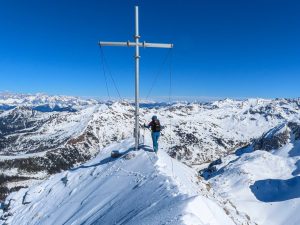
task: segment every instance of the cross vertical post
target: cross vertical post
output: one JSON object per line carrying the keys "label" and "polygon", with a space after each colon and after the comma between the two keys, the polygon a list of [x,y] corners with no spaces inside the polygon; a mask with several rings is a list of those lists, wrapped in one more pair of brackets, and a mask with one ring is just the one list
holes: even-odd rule
{"label": "cross vertical post", "polygon": [[138,150],[139,146],[139,136],[140,134],[139,129],[140,131],[139,122],[139,76],[140,78],[139,69],[140,58],[139,49],[140,47],[147,48],[145,47],[156,48],[173,48],[173,44],[152,43],[140,42],[139,41],[140,37],[139,32],[139,17],[138,6],[135,6],[135,33],[134,38],[135,42],[105,42],[101,41],[98,43],[100,47],[106,46],[127,47],[135,47],[135,100],[135,125],[134,130],[135,144],[135,150]]}
{"label": "cross vertical post", "polygon": [[139,142],[139,138],[140,134],[139,129],[139,62],[140,58],[139,53],[139,37],[140,39],[139,32],[139,23],[138,6],[135,6],[135,50],[135,149],[138,150]]}

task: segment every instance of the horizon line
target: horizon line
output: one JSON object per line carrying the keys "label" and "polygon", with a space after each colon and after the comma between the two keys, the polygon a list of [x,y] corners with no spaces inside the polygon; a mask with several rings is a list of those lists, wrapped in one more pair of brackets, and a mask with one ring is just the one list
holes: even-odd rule
{"label": "horizon line", "polygon": [[[140,101],[147,101],[152,102],[150,101],[163,102],[185,101],[191,102],[196,101],[200,101],[207,102],[223,100],[228,99],[240,101],[250,99],[268,99],[272,100],[279,99],[299,99],[300,97],[257,97],[259,96],[253,97],[236,97],[228,96],[224,97],[218,96],[187,96],[182,95],[178,96],[172,96],[171,98],[168,96],[154,96],[150,98],[140,97]],[[107,96],[87,95],[77,95],[55,94],[50,94],[43,92],[28,93],[20,92],[16,92],[5,90],[6,91],[0,90],[0,95],[8,94],[15,95],[36,95],[34,96],[40,95],[53,96],[70,97],[74,97],[84,99],[90,99],[106,101],[115,101],[122,100],[133,101],[135,97],[130,97],[126,96],[121,98],[115,96],[113,97],[108,98]]]}

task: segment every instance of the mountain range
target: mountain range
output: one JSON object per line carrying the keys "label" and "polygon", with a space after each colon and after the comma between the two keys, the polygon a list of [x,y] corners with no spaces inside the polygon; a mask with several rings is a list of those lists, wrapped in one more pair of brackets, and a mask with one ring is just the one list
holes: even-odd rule
{"label": "mountain range", "polygon": [[[152,115],[157,115],[164,127],[160,140],[160,151],[157,156],[151,152],[150,132],[146,129],[141,129],[141,141],[144,147],[138,152],[128,151],[132,146],[134,105],[127,101],[103,102],[96,100],[62,96],[6,94],[0,95],[0,198],[2,202],[0,217],[8,224],[19,224],[28,218],[28,224],[51,224],[58,219],[56,224],[98,224],[115,219],[115,224],[133,224],[134,219],[144,224],[187,224],[299,224],[299,218],[296,212],[299,208],[299,175],[300,99],[258,99],[236,100],[226,99],[209,103],[191,102],[157,103],[153,102],[142,104],[140,125],[150,122]],[[165,199],[157,203],[151,201],[145,204],[146,199],[140,196],[147,195],[153,189],[162,191],[153,195],[153,199]],[[75,201],[84,201],[83,205],[78,205],[63,218],[59,215]],[[124,151],[124,157],[117,160],[111,160],[109,155],[112,150]],[[44,208],[42,214],[38,216],[35,211],[55,197],[61,196],[59,200]],[[154,223],[153,210],[162,211],[159,222]],[[136,172],[144,175],[136,175],[138,194],[131,178]],[[118,187],[118,179],[124,184],[123,188],[132,190],[124,193]],[[174,221],[170,222],[171,215],[168,208],[171,203],[174,209]],[[73,194],[81,184],[88,190],[79,192],[82,194]],[[98,196],[108,196],[106,200],[96,200]],[[91,212],[90,219],[79,216]],[[211,208],[204,215],[198,212]],[[111,189],[114,195],[106,195]],[[87,204],[83,199],[90,199]],[[23,217],[17,218],[21,213]],[[186,177],[191,177],[187,182]]]}

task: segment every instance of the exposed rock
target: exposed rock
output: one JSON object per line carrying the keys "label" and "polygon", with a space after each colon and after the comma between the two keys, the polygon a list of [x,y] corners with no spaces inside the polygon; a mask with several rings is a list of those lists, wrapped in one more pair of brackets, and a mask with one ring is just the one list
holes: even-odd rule
{"label": "exposed rock", "polygon": [[295,138],[295,140],[300,140],[300,124],[298,123],[293,122],[289,122],[288,125],[288,126],[292,131],[293,134]]}
{"label": "exposed rock", "polygon": [[269,131],[254,143],[254,150],[264,150],[268,151],[281,148],[281,147],[285,145],[289,142],[293,135],[296,140],[300,140],[300,125],[297,123],[293,122],[289,122],[285,124],[283,124]]}

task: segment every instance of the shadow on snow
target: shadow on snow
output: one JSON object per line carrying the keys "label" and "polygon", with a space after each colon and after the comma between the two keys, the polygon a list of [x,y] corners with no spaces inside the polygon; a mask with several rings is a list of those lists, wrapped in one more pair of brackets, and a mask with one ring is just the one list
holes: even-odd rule
{"label": "shadow on snow", "polygon": [[300,142],[298,141],[297,140],[294,144],[294,146],[289,152],[289,156],[292,157],[300,156]]}
{"label": "shadow on snow", "polygon": [[[82,165],[78,167],[70,169],[72,171],[74,171],[78,169],[87,168],[95,167],[106,164],[112,162],[116,160],[124,155],[128,154],[130,152],[135,150],[135,148],[133,147],[124,151],[120,150],[119,149],[120,157],[116,158],[110,157],[106,157],[108,158],[103,159],[98,163],[90,165]],[[142,150],[150,152],[154,152],[152,148],[149,146],[145,145],[141,145],[140,147],[139,145],[139,150]]]}
{"label": "shadow on snow", "polygon": [[292,175],[295,176],[300,174],[300,160],[299,160],[294,164],[296,165],[296,169],[292,172]]}
{"label": "shadow on snow", "polygon": [[240,157],[241,156],[244,154],[253,152],[254,150],[252,145],[249,145],[238,149],[235,151],[235,155]]}
{"label": "shadow on snow", "polygon": [[273,179],[269,179],[256,181],[253,185],[249,186],[252,192],[259,201],[268,202],[277,202],[286,201],[291,199],[300,198],[300,176],[297,176],[287,180]]}
{"label": "shadow on snow", "polygon": [[140,144],[139,149],[142,150],[149,152],[155,152],[152,150],[154,149],[147,145],[141,145]]}
{"label": "shadow on snow", "polygon": [[[109,163],[114,161],[118,159],[119,158],[113,158],[109,156],[109,157],[106,158],[101,160],[100,162],[95,164],[89,165],[82,165],[78,167],[70,169],[72,171],[74,171],[78,169],[87,168],[95,167]],[[120,154],[120,158],[121,156],[125,155],[131,151],[135,150],[133,149],[135,148],[130,148],[125,151],[121,151],[121,150],[119,151],[121,155]]]}

